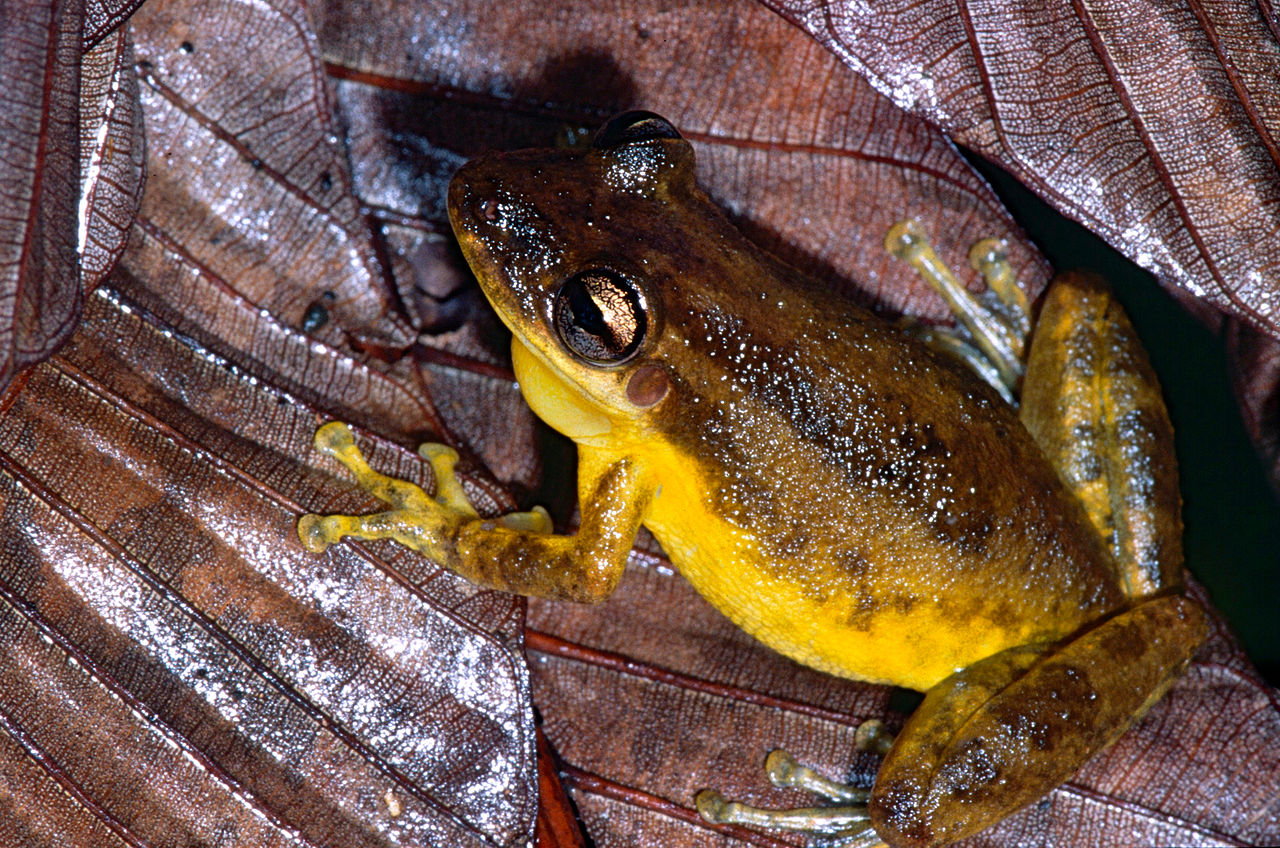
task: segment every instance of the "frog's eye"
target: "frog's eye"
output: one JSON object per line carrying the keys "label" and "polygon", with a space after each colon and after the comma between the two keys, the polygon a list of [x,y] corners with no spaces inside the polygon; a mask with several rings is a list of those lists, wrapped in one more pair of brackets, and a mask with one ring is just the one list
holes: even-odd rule
{"label": "frog's eye", "polygon": [[608,269],[591,269],[569,278],[557,292],[554,305],[554,321],[561,341],[577,357],[598,364],[617,364],[626,360],[637,350],[645,334],[647,322],[642,296],[630,281]]}
{"label": "frog's eye", "polygon": [[671,123],[655,113],[637,110],[623,113],[611,119],[598,130],[592,141],[592,147],[601,150],[606,150],[629,144],[660,139],[680,139],[681,135]]}

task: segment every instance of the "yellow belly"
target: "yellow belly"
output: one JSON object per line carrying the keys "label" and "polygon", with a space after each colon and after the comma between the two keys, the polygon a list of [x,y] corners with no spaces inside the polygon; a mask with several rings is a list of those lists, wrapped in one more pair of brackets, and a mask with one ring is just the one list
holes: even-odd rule
{"label": "yellow belly", "polygon": [[843,677],[897,685],[923,690],[979,659],[1035,638],[1035,623],[1013,622],[998,626],[979,616],[959,616],[945,604],[929,603],[939,588],[931,585],[905,586],[900,571],[894,572],[896,598],[905,592],[926,600],[908,605],[886,600],[874,577],[867,581],[843,580],[839,566],[822,562],[821,547],[807,551],[805,562],[789,562],[761,554],[763,546],[752,531],[737,527],[708,508],[707,483],[673,452],[659,458],[655,471],[663,485],[644,521],[693,588],[738,626],[773,649],[801,663]]}

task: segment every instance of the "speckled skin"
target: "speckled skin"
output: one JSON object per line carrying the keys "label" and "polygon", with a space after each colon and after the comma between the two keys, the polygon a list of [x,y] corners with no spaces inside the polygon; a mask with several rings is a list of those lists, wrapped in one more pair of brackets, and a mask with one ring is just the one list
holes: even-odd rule
{"label": "speckled skin", "polygon": [[[664,140],[632,156],[626,179],[610,156],[595,152],[533,151],[484,157],[465,165],[453,183],[449,206],[465,253],[500,315],[537,356],[614,420],[614,437],[583,446],[590,468],[605,468],[627,455],[650,469],[659,492],[642,518],[694,586],[735,622],[783,653],[832,673],[926,689],[957,669],[1010,646],[1059,639],[1126,600],[1094,531],[1012,409],[961,365],[862,309],[832,298],[810,281],[750,245],[692,181],[692,152],[682,140]],[[550,325],[551,298],[562,279],[600,264],[632,277],[644,290],[651,330],[635,358],[611,370],[584,364],[565,352]],[[640,411],[617,395],[631,373],[645,363],[663,368],[672,387],[659,404]]]}
{"label": "speckled skin", "polygon": [[[927,690],[925,699],[889,749],[862,817],[893,847],[944,845],[983,829],[1056,787],[1159,698],[1204,637],[1204,615],[1180,593],[1176,476],[1167,417],[1132,329],[1102,287],[1069,280],[1055,284],[1032,347],[1023,407],[1035,439],[1013,411],[966,369],[858,307],[839,302],[814,283],[751,246],[693,183],[693,150],[662,121],[628,137],[630,116],[608,125],[593,149],[532,151],[484,156],[461,168],[449,190],[450,215],[464,253],[496,310],[513,332],[513,363],[524,394],[536,412],[579,444],[580,529],[573,537],[552,534],[545,512],[516,514],[491,522],[475,515],[452,474],[453,453],[438,446],[426,450],[439,482],[436,497],[369,469],[345,426],[329,423],[317,435],[317,447],[342,462],[392,510],[368,516],[303,516],[298,535],[316,552],[345,536],[397,539],[479,584],[530,595],[593,602],[613,592],[640,524],[648,525],[691,584],[740,626],[783,654],[833,673]],[[583,359],[556,327],[556,309],[585,271],[635,287],[619,299],[644,315],[640,346],[609,364]],[[704,802],[703,815],[724,822],[722,799]]]}

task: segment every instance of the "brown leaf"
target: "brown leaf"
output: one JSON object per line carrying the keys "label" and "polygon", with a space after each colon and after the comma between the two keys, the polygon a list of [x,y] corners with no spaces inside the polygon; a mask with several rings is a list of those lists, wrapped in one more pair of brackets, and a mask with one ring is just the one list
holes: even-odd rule
{"label": "brown leaf", "polygon": [[83,44],[85,52],[90,52],[107,37],[115,32],[142,4],[142,0],[86,0],[85,8],[84,40]]}
{"label": "brown leaf", "polygon": [[81,272],[85,289],[92,290],[109,273],[122,254],[142,196],[145,153],[138,94],[138,81],[127,29],[116,29],[83,55],[80,100],[80,137],[81,201],[86,219],[80,253]]}
{"label": "brown leaf", "polygon": [[1014,265],[1033,293],[1047,283],[1047,268],[984,184],[942,136],[898,110],[822,50],[754,3],[627,4],[625,13],[588,2],[560,5],[556,27],[529,26],[546,13],[539,3],[508,3],[495,15],[490,4],[457,2],[417,7],[389,1],[360,4],[329,3],[320,11],[320,40],[350,128],[357,192],[390,220],[421,215],[442,221],[443,186],[459,162],[485,149],[549,145],[567,133],[591,130],[618,110],[643,107],[669,117],[696,146],[699,180],[757,241],[794,264],[865,300],[939,320],[947,315],[941,301],[883,249],[884,234],[893,223],[912,215],[925,223],[946,259],[969,280],[967,248],[984,236],[1010,236]]}
{"label": "brown leaf", "polygon": [[1275,134],[1280,115],[1280,54],[1275,17],[1268,3],[1173,4],[1152,0],[1128,0],[1124,3],[1056,2],[825,2],[766,0],[861,72],[900,106],[935,123],[961,143],[1000,164],[1068,216],[1080,221],[1138,264],[1266,333],[1280,335],[1280,179],[1280,145]]}
{"label": "brown leaf", "polygon": [[0,340],[0,388],[6,387],[18,370],[47,356],[73,332],[80,311],[81,283],[77,260],[77,206],[79,199],[79,93],[83,10],[80,2],[46,3],[37,1],[6,3],[0,42],[0,113],[6,117],[0,136],[0,211]]}
{"label": "brown leaf", "polygon": [[[853,731],[862,720],[888,717],[887,724],[899,727],[904,717],[888,710],[888,689],[829,678],[777,656],[745,636],[711,608],[660,558],[641,555],[634,560],[616,595],[600,607],[584,608],[530,601],[528,635],[534,692],[548,737],[565,761],[564,772],[585,825],[598,846],[795,845],[794,837],[705,825],[691,806],[694,793],[708,786],[765,806],[810,805],[813,797],[769,787],[761,765],[768,751],[781,746],[834,779],[870,786],[877,762],[871,755],[854,753]],[[1256,676],[1219,619],[1211,639],[1167,696],[1123,738],[1045,799],[962,844],[975,846],[1117,844],[1238,845],[1269,843],[1280,833],[1280,801],[1275,780],[1280,771],[1280,695]]]}
{"label": "brown leaf", "polygon": [[117,26],[132,9],[130,3],[33,3],[8,4],[0,52],[6,76],[0,103],[7,120],[0,136],[0,178],[7,189],[0,196],[5,224],[0,233],[0,389],[22,368],[45,358],[71,334],[78,320],[83,290],[95,287],[120,256],[137,208],[143,182],[143,142],[140,131],[136,78],[127,37]]}
{"label": "brown leaf", "polygon": [[[476,430],[475,421],[503,409],[513,423],[507,431],[473,440],[471,446],[502,479],[526,485],[539,466],[531,449],[532,415],[520,400],[492,342],[465,328],[437,339],[435,345],[385,364],[367,359],[363,351],[396,356],[412,343],[412,329],[397,308],[394,274],[403,277],[449,269],[448,258],[417,249],[412,266],[398,251],[385,263],[387,244],[375,239],[354,195],[305,9],[297,4],[169,2],[147,5],[133,20],[143,84],[149,179],[134,243],[126,261],[134,295],[179,331],[188,333],[227,358],[324,409],[343,410],[353,422],[411,445],[429,438],[460,445],[454,431]],[[421,236],[425,229],[415,222],[404,228]]]}
{"label": "brown leaf", "polygon": [[[944,312],[878,245],[888,224],[909,213],[924,220],[955,267],[976,238],[1018,230],[942,137],[897,111],[800,34],[753,5],[574,7],[552,13],[556,28],[529,25],[549,15],[542,5],[305,7],[275,3],[153,2],[134,21],[151,180],[123,267],[111,280],[133,303],[94,298],[88,324],[70,352],[37,370],[0,424],[14,504],[5,528],[43,520],[50,532],[5,534],[35,549],[81,550],[84,573],[138,588],[123,600],[98,585],[56,557],[13,559],[0,600],[21,625],[0,657],[0,716],[7,717],[2,774],[23,781],[0,819],[0,841],[95,844],[179,836],[266,844],[297,829],[309,844],[377,844],[398,827],[405,843],[519,842],[532,828],[530,715],[508,646],[518,643],[520,603],[467,587],[393,546],[341,546],[321,560],[297,551],[290,524],[300,510],[367,510],[344,476],[299,465],[313,426],[327,416],[354,422],[368,431],[375,466],[404,477],[423,473],[402,446],[430,437],[462,445],[517,490],[537,484],[537,435],[506,371],[497,324],[477,303],[449,245],[440,190],[457,163],[483,147],[544,143],[626,106],[652,107],[673,117],[698,145],[703,179],[754,235],[806,268],[867,300],[940,318]],[[783,739],[805,757],[847,774],[855,720],[885,713],[886,690],[829,680],[774,657],[712,618],[655,559],[595,621],[566,606],[536,634],[540,698],[595,844],[704,844],[714,836],[689,816],[687,791],[697,782],[772,801],[756,768],[768,739]],[[1275,705],[1256,702],[1257,686],[1219,687],[1256,711],[1229,723],[1244,738],[1273,742]],[[1137,832],[1124,795],[1085,811],[1091,837]],[[1042,259],[1015,240],[1015,260],[1033,291],[1048,277]],[[510,498],[478,476],[470,489],[488,512],[511,506]],[[93,707],[88,724],[58,696],[74,689]],[[1164,833],[1212,833],[1217,824],[1178,819]],[[395,634],[408,626],[445,640],[443,651]],[[1016,832],[1030,842],[1044,825],[1033,816]],[[76,673],[55,687],[30,683],[68,670]],[[724,843],[773,841],[738,833]],[[1259,811],[1258,833],[1275,819]]]}
{"label": "brown leaf", "polygon": [[[128,14],[129,4],[74,3],[18,3],[6,5],[0,55],[5,75],[0,107],[6,118],[0,137],[0,180],[6,188],[0,198],[0,328],[0,389],[25,366],[45,359],[76,329],[83,289],[95,286],[120,256],[142,192],[142,140],[138,118],[137,90],[127,38],[114,26]],[[86,32],[86,13],[94,31]]]}
{"label": "brown leaf", "polygon": [[[410,342],[406,327],[394,316],[379,261],[350,190],[343,154],[334,135],[329,104],[304,7],[286,2],[274,7],[240,3],[165,2],[147,5],[131,21],[143,77],[142,101],[147,138],[154,151],[140,221],[151,239],[172,242],[192,267],[217,268],[234,294],[293,328],[302,327],[312,306],[322,301],[328,325],[320,338],[343,338],[342,333],[401,349]],[[186,314],[186,323],[203,323],[202,314]]]}
{"label": "brown leaf", "polygon": [[[372,505],[333,470],[306,465],[309,441],[321,416],[295,398],[250,379],[109,291],[91,299],[84,326],[60,355],[35,370],[0,422],[0,507],[7,530],[0,553],[0,785],[0,845],[520,845],[526,841],[535,811],[534,752],[526,670],[520,656],[520,600],[475,588],[399,548],[344,545],[318,557],[300,547],[293,524],[305,508],[368,510]],[[373,447],[379,462],[413,477],[422,471],[411,456],[382,442]]]}

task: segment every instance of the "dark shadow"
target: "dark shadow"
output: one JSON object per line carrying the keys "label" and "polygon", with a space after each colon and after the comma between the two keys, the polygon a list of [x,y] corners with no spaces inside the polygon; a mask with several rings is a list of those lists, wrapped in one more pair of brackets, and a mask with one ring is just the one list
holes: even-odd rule
{"label": "dark shadow", "polygon": [[1187,567],[1206,588],[1260,672],[1274,685],[1280,684],[1280,628],[1275,620],[1274,599],[1280,595],[1280,507],[1269,486],[1263,467],[1246,433],[1233,396],[1224,341],[1183,309],[1146,273],[1080,225],[1067,220],[1004,171],[966,151],[974,167],[992,184],[998,195],[1057,269],[1088,268],[1108,278],[1143,342],[1159,378],[1174,427],[1183,498],[1184,548]]}

